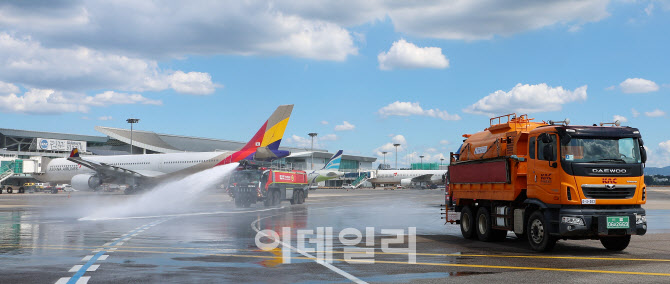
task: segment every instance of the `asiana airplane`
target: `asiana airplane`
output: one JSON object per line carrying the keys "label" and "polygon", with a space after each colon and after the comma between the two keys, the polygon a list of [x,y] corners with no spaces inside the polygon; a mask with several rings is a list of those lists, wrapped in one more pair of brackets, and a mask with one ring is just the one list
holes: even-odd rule
{"label": "asiana airplane", "polygon": [[196,152],[153,154],[105,156],[80,156],[77,149],[74,149],[68,158],[57,158],[50,161],[47,165],[44,173],[34,177],[44,182],[57,183],[70,183],[75,190],[94,190],[104,183],[126,184],[130,185],[126,190],[126,194],[130,194],[168,180],[181,178],[213,167],[238,162],[244,159],[270,161],[290,155],[290,151],[278,150],[294,105],[280,105],[243,148],[237,151],[213,152]]}

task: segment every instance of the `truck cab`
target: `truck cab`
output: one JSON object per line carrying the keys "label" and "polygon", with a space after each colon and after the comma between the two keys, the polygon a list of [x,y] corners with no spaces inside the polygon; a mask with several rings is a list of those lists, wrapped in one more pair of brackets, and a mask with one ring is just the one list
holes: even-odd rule
{"label": "truck cab", "polygon": [[240,165],[232,174],[226,187],[229,194],[235,201],[236,207],[249,207],[257,202],[262,201],[266,207],[273,206],[278,206],[282,200],[288,200],[292,204],[303,204],[308,195],[307,174],[303,171],[280,171],[267,167],[263,163],[244,161]]}

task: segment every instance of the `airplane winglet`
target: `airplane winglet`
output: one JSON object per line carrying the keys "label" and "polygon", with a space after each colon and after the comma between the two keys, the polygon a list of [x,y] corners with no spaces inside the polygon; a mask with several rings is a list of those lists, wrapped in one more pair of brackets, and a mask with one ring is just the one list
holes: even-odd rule
{"label": "airplane winglet", "polygon": [[79,157],[79,153],[77,148],[74,148],[71,152],[69,157]]}

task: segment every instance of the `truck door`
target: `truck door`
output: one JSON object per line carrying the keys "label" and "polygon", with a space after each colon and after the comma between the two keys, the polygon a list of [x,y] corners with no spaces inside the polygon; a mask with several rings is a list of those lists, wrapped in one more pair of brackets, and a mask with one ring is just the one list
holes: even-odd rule
{"label": "truck door", "polygon": [[529,198],[536,198],[546,203],[560,203],[560,176],[558,166],[558,138],[556,134],[544,133],[536,136],[532,136],[529,144],[529,148],[535,146],[535,149],[529,149],[530,156],[529,163],[528,190],[527,194]]}

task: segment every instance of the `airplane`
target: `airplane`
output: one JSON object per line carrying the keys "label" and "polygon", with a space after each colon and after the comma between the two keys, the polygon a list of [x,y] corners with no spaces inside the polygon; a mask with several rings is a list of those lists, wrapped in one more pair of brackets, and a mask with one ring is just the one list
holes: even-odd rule
{"label": "airplane", "polygon": [[340,172],[339,168],[341,160],[341,156],[344,150],[339,150],[336,154],[332,156],[328,162],[322,169],[313,171],[307,175],[308,177],[310,185],[315,185],[320,182],[344,176],[344,172]]}
{"label": "airplane", "polygon": [[442,184],[444,183],[447,170],[376,170],[374,177],[366,180],[372,184],[373,188],[380,184],[389,184],[400,185],[404,187],[410,186],[411,184],[416,182],[430,184]]}
{"label": "airplane", "polygon": [[155,154],[80,157],[76,147],[68,158],[57,158],[48,162],[45,172],[34,177],[42,182],[59,183],[70,183],[75,190],[94,190],[103,183],[129,184],[125,194],[131,194],[150,187],[167,180],[181,178],[217,166],[238,162],[244,159],[269,161],[290,155],[289,151],[278,149],[291,114],[294,105],[280,105],[247,144],[238,151],[212,152],[194,152]]}

